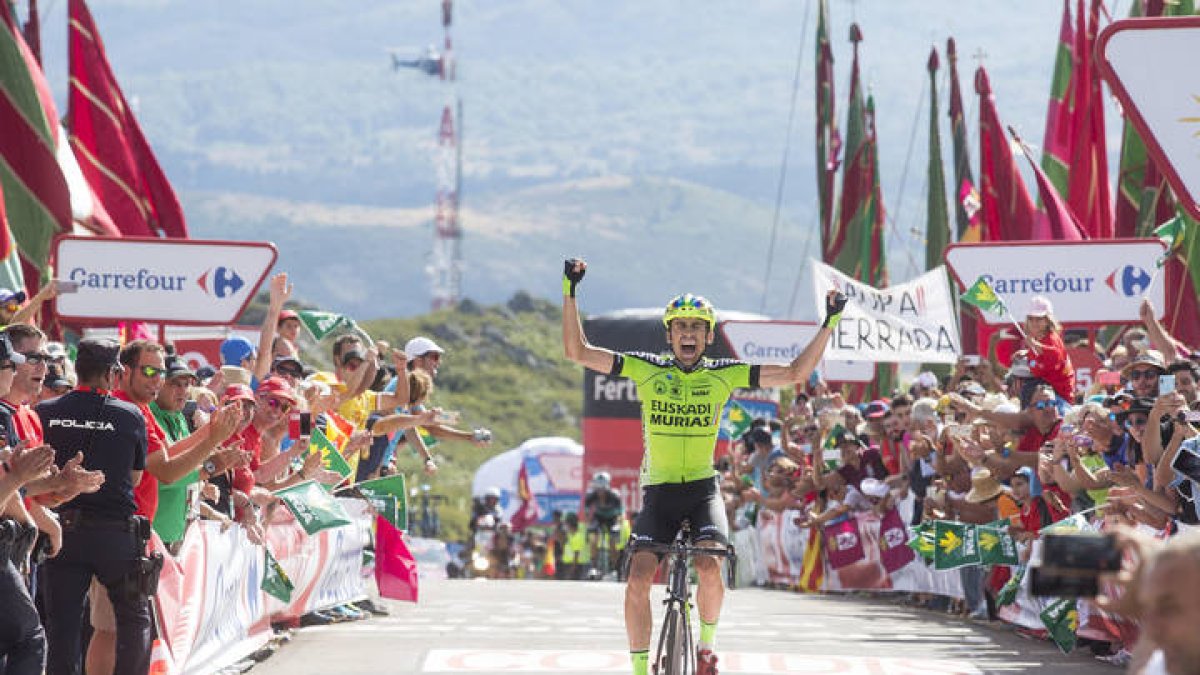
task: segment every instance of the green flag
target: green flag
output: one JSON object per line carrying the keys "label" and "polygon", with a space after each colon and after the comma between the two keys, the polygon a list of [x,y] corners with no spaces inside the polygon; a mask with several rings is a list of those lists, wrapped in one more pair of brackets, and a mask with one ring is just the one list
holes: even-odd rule
{"label": "green flag", "polygon": [[936,76],[939,66],[938,51],[934,48],[931,52],[927,67],[930,79],[930,127],[929,132],[927,206],[926,241],[926,270],[934,269],[942,264],[944,251],[951,236],[947,206],[942,152],[938,122],[938,104]]}
{"label": "green flag", "polygon": [[1003,524],[992,523],[988,525],[978,527],[978,542],[981,554],[981,560],[982,564],[1018,565],[1019,560],[1016,543],[1007,530],[1007,521],[998,521]]}
{"label": "green flag", "polygon": [[319,428],[313,427],[309,444],[310,449],[319,452],[322,458],[322,464],[324,468],[336,472],[344,478],[354,472],[337,448]]}
{"label": "green flag", "polygon": [[1078,617],[1077,604],[1075,598],[1060,598],[1050,603],[1039,615],[1048,632],[1050,637],[1063,653],[1069,653],[1074,649],[1076,642],[1076,632],[1078,628]]}
{"label": "green flag", "polygon": [[751,428],[755,417],[749,412],[740,403],[733,399],[729,399],[725,407],[723,413],[722,426],[728,434],[730,438],[735,440],[739,438],[747,431]]}
{"label": "green flag", "polygon": [[310,535],[322,530],[350,524],[352,521],[338,502],[315,481],[307,481],[278,491],[274,494],[281,500],[292,513],[302,528]]}
{"label": "green flag", "polygon": [[1182,246],[1185,238],[1186,228],[1186,219],[1180,214],[1162,224],[1154,230],[1153,235],[1159,239],[1166,247],[1165,253],[1155,262],[1158,267],[1164,266],[1178,245]]}
{"label": "green flag", "polygon": [[1069,517],[1042,528],[1041,534],[1070,534],[1093,530],[1088,523],[1086,517],[1082,514],[1075,514]]}
{"label": "green flag", "polygon": [[996,602],[997,606],[1004,606],[1012,604],[1016,600],[1022,581],[1024,577],[1026,568],[1022,566],[1017,568],[1009,579],[996,595]]}
{"label": "green flag", "polygon": [[980,564],[981,556],[978,544],[978,535],[976,525],[944,521],[935,521],[935,541],[934,560],[935,568],[939,570],[952,569],[965,566]]}
{"label": "green flag", "polygon": [[962,301],[978,308],[983,311],[993,312],[998,316],[1002,316],[1007,312],[1007,308],[985,277],[980,276],[970,288],[960,296]]}
{"label": "green flag", "polygon": [[841,424],[835,424],[823,442],[822,451],[822,456],[825,462],[826,470],[833,471],[837,469],[841,460],[841,455],[838,445],[838,439],[845,431]]}
{"label": "green flag", "polygon": [[924,521],[913,528],[913,537],[908,541],[908,546],[916,552],[927,562],[931,562],[934,560],[935,544],[935,533],[934,522],[930,521]]}
{"label": "green flag", "polygon": [[261,590],[285,603],[290,602],[294,588],[293,584],[282,567],[269,550],[264,547],[265,557],[264,573],[260,585]]}
{"label": "green flag", "polygon": [[390,476],[383,477],[356,484],[359,491],[369,499],[382,516],[398,530],[407,530],[407,494],[405,480],[403,474],[395,474]]}
{"label": "green flag", "polygon": [[329,312],[310,310],[302,310],[297,313],[302,324],[316,341],[320,341],[332,333],[343,329],[350,330],[355,329],[355,322],[348,316]]}

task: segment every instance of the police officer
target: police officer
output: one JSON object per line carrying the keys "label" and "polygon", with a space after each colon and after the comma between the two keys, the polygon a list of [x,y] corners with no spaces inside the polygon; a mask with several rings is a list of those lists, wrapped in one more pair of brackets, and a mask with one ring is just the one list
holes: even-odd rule
{"label": "police officer", "polygon": [[106,478],[101,488],[93,494],[83,494],[60,506],[64,542],[60,554],[46,563],[47,631],[49,650],[48,675],[78,675],[81,670],[80,648],[83,605],[93,576],[105,587],[112,603],[117,625],[117,654],[114,675],[144,675],[150,667],[151,621],[148,601],[139,571],[150,523],[135,515],[134,489],[146,465],[147,433],[145,418],[135,405],[114,398],[110,392],[122,373],[117,342],[106,339],[85,339],[79,343],[76,364],[79,387],[63,396],[40,404],[36,408],[44,427],[46,443],[54,447],[59,467],[78,452],[84,453],[84,467],[102,472]]}

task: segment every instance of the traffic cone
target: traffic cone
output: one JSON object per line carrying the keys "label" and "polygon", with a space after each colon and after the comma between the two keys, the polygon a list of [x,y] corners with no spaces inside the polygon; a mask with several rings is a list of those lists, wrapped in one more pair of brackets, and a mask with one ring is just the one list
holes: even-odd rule
{"label": "traffic cone", "polygon": [[148,675],[174,675],[176,671],[170,651],[164,640],[160,638],[155,638],[152,644],[151,662],[149,668]]}

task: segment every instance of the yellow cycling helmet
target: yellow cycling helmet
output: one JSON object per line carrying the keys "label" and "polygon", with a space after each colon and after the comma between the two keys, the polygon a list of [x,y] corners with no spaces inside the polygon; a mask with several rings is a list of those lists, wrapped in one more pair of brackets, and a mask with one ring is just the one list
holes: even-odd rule
{"label": "yellow cycling helmet", "polygon": [[696,318],[703,319],[708,325],[710,331],[715,329],[715,316],[712,304],[704,297],[688,293],[677,296],[667,305],[663,317],[663,325],[669,329],[670,321],[677,318]]}

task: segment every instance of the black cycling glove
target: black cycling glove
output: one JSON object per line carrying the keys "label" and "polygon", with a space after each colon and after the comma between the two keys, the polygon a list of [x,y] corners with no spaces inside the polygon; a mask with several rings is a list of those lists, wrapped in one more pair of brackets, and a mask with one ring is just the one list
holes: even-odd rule
{"label": "black cycling glove", "polygon": [[576,270],[576,264],[583,261],[576,258],[564,260],[563,294],[574,298],[576,294],[576,287],[583,277],[585,273],[585,269],[581,268]]}
{"label": "black cycling glove", "polygon": [[831,297],[826,297],[826,316],[822,325],[823,327],[834,328],[840,320],[842,312],[847,304],[847,296],[841,292],[837,292]]}

